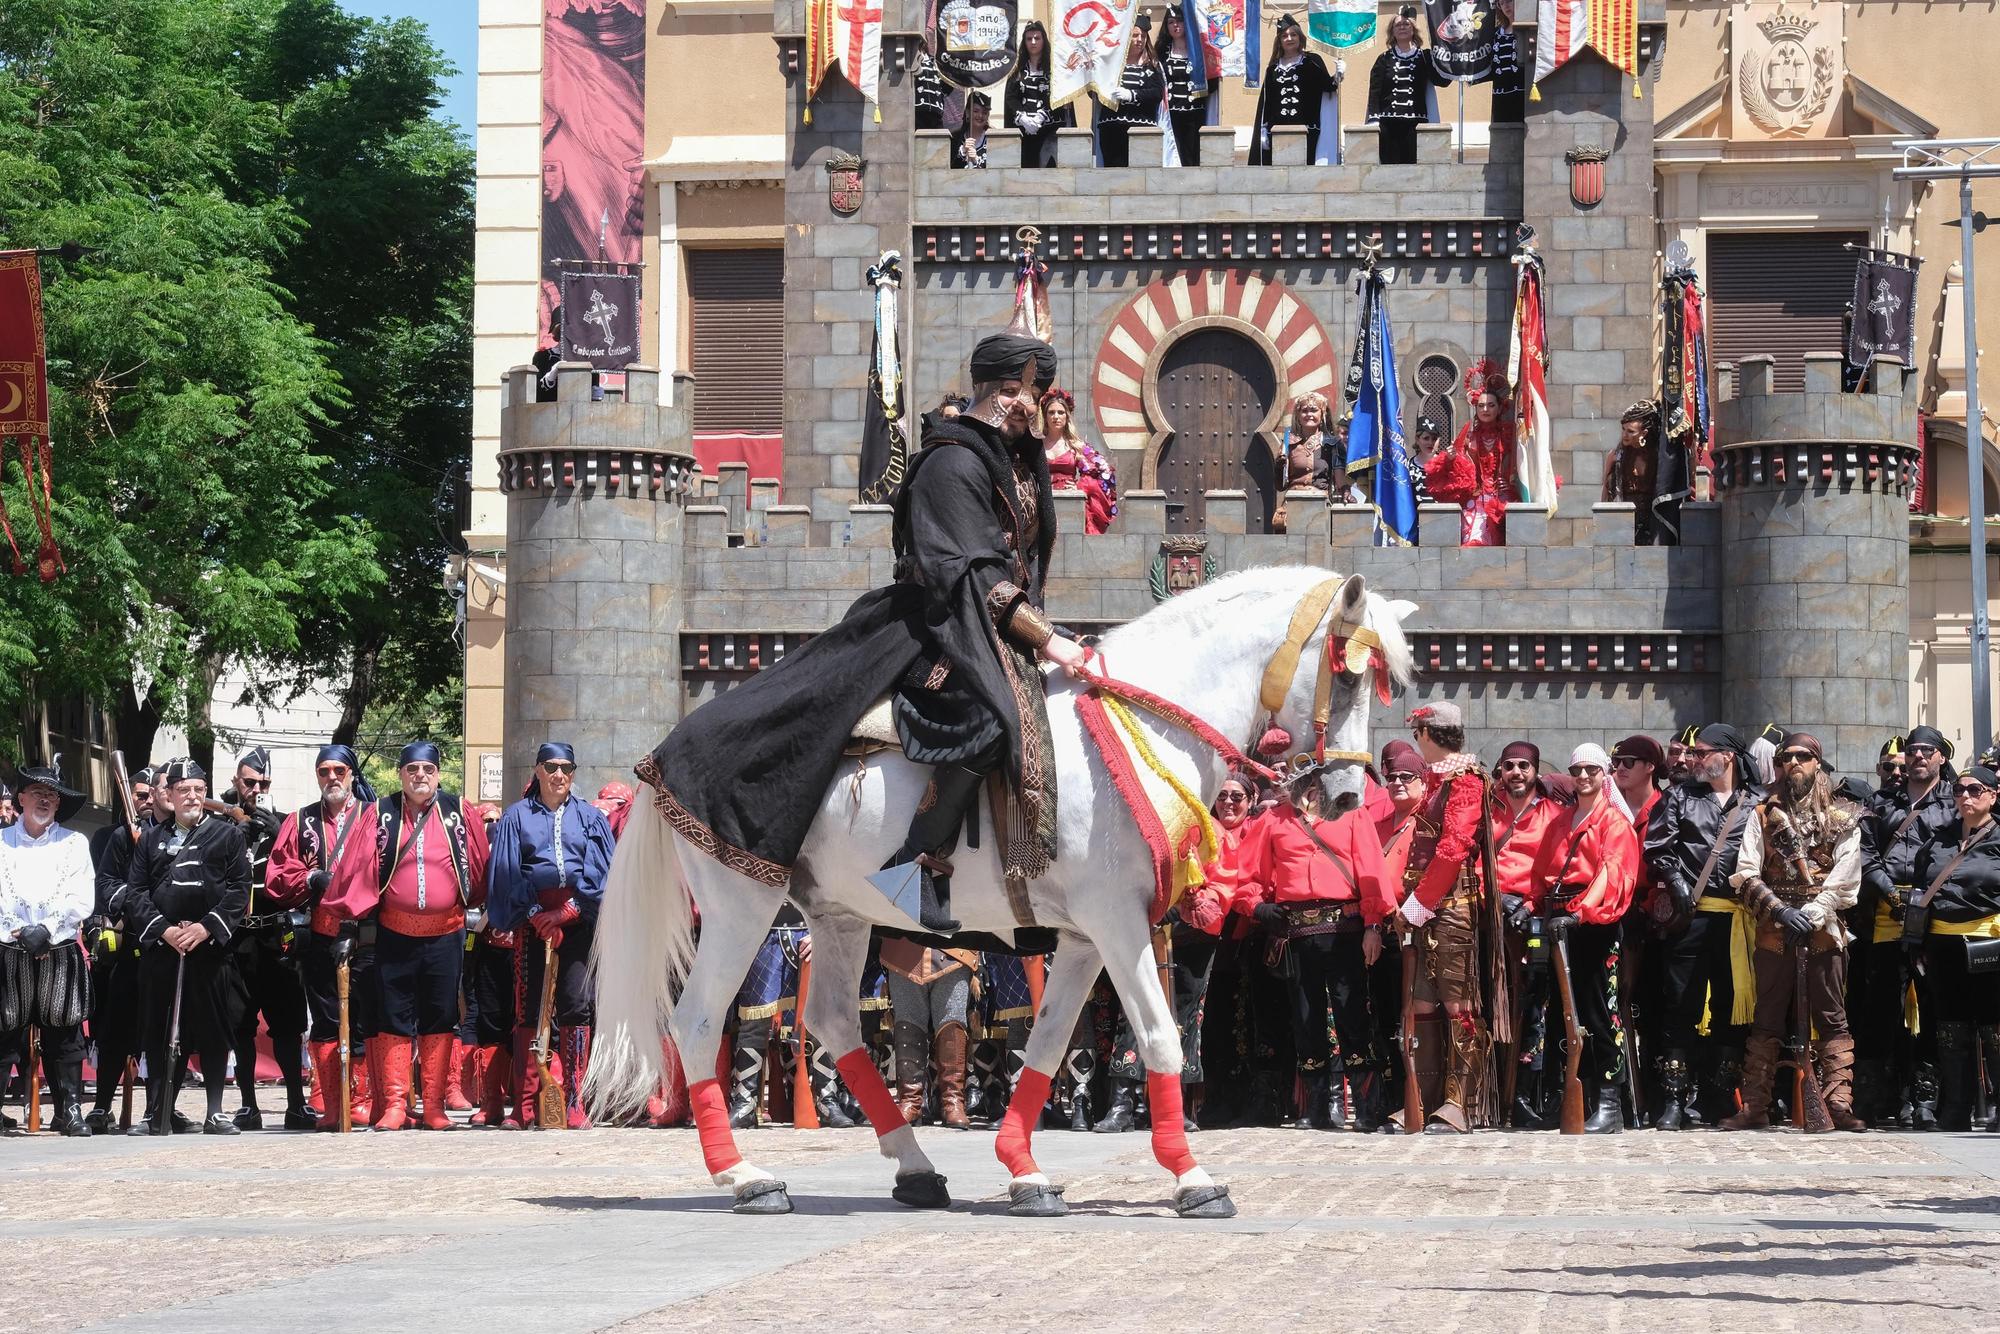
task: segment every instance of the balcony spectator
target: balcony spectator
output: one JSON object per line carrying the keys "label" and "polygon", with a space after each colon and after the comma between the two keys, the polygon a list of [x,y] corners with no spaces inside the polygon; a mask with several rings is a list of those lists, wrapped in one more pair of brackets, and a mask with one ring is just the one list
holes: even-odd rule
{"label": "balcony spectator", "polygon": [[1406,3],[1389,26],[1389,46],[1377,59],[1371,72],[1367,117],[1379,128],[1379,160],[1386,164],[1411,164],[1416,161],[1417,125],[1435,120],[1434,89],[1446,82],[1437,69],[1429,51],[1423,47],[1414,18],[1415,7]]}
{"label": "balcony spectator", "polygon": [[1461,546],[1504,546],[1506,507],[1512,491],[1512,442],[1506,416],[1506,379],[1490,358],[1481,358],[1466,375],[1464,383],[1474,414],[1450,449],[1440,452],[1426,471],[1430,492],[1437,501],[1462,506]]}
{"label": "balcony spectator", "polygon": [[1495,31],[1493,50],[1490,122],[1494,124],[1519,124],[1524,120],[1527,88],[1526,73],[1520,59],[1520,49],[1514,28],[1515,0],[1493,0]]}
{"label": "balcony spectator", "polygon": [[1077,434],[1074,425],[1074,398],[1068,391],[1053,387],[1040,397],[1045,449],[1051,475],[1051,484],[1054,491],[1079,490],[1085,493],[1086,531],[1091,534],[1104,533],[1117,512],[1115,471],[1109,461]]}
{"label": "balcony spectator", "polygon": [[1325,397],[1310,391],[1294,400],[1292,417],[1281,440],[1278,490],[1270,526],[1272,532],[1285,532],[1288,519],[1285,494],[1292,490],[1309,489],[1332,493],[1334,499],[1344,502],[1353,496],[1346,476],[1344,431],[1326,429],[1328,411]]}
{"label": "balcony spectator", "polygon": [[1289,13],[1279,19],[1275,35],[1275,54],[1266,68],[1254,118],[1249,161],[1251,165],[1265,165],[1272,161],[1271,131],[1274,126],[1305,126],[1307,131],[1307,161],[1324,165],[1338,164],[1340,157],[1336,95],[1345,71],[1345,61],[1337,57],[1331,73],[1319,55],[1307,51],[1304,31]]}
{"label": "balcony spectator", "polygon": [[951,164],[953,168],[967,168],[984,169],[987,165],[987,138],[990,121],[990,98],[983,92],[972,92],[966,99],[964,127],[952,139]]}
{"label": "balcony spectator", "polygon": [[963,121],[965,98],[964,91],[946,82],[929,51],[925,50],[919,56],[913,80],[915,101],[914,118],[915,128],[919,130],[947,130],[957,133]]}
{"label": "balcony spectator", "polygon": [[1195,84],[1195,60],[1201,60],[1209,82],[1220,78],[1220,54],[1204,44],[1189,41],[1182,10],[1170,6],[1163,11],[1161,31],[1153,47],[1165,80],[1167,121],[1179,165],[1200,166],[1200,128],[1211,123],[1211,109],[1216,105],[1211,94]]}
{"label": "balcony spectator", "polygon": [[1006,124],[1022,132],[1022,166],[1032,169],[1056,166],[1056,130],[1076,126],[1074,107],[1069,105],[1053,109],[1050,104],[1051,87],[1048,37],[1044,25],[1038,19],[1027,22],[1020,37],[1021,61],[1006,86],[1003,106]]}
{"label": "balcony spectator", "polygon": [[1113,104],[1097,108],[1096,118],[1099,164],[1109,167],[1129,166],[1129,131],[1134,127],[1156,127],[1165,90],[1164,76],[1150,41],[1151,19],[1142,13],[1135,23],[1128,49],[1126,66],[1118,88],[1113,91]]}
{"label": "balcony spectator", "polygon": [[1413,438],[1413,446],[1409,456],[1412,486],[1418,504],[1433,503],[1435,499],[1429,487],[1427,471],[1442,448],[1441,431],[1436,421],[1428,416],[1420,416],[1417,421]]}

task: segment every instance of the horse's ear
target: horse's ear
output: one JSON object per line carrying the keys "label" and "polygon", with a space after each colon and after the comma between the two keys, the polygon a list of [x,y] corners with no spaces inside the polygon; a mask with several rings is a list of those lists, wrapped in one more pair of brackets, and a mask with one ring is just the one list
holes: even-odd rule
{"label": "horse's ear", "polygon": [[1407,600],[1399,599],[1395,599],[1387,601],[1387,607],[1397,623],[1401,624],[1418,609],[1418,604]]}
{"label": "horse's ear", "polygon": [[1351,621],[1356,620],[1363,605],[1367,590],[1364,576],[1358,573],[1347,576],[1338,592],[1338,601],[1342,619]]}

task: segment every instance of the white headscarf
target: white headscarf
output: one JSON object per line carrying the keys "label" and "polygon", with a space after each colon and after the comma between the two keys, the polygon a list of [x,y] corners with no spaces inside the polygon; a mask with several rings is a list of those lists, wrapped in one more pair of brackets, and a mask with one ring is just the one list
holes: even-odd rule
{"label": "white headscarf", "polygon": [[1599,768],[1604,775],[1603,798],[1610,801],[1616,810],[1622,814],[1628,825],[1632,824],[1635,818],[1629,804],[1613,779],[1610,757],[1602,747],[1594,743],[1585,743],[1574,750],[1569,760],[1569,767],[1592,766]]}

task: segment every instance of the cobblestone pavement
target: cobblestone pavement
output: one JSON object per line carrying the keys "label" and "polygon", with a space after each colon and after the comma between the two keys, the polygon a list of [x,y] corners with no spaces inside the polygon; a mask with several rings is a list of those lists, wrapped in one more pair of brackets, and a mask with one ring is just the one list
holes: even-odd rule
{"label": "cobblestone pavement", "polygon": [[788,1218],[736,1218],[706,1181],[692,1131],[597,1130],[587,1132],[205,1137],[63,1141],[47,1135],[0,1140],[0,1237],[10,1268],[63,1303],[16,1303],[3,1326],[17,1329],[370,1331],[527,1323],[541,1331],[727,1329],[883,1318],[921,1308],[993,1327],[1193,1328],[1224,1318],[1264,1326],[1348,1318],[1437,1328],[1541,1329],[1562,1320],[1604,1329],[1991,1328],[2000,1297],[2000,1136],[1634,1134],[1574,1140],[1549,1134],[1412,1139],[1272,1130],[1199,1133],[1193,1147],[1239,1203],[1238,1219],[1203,1223],[1175,1219],[1145,1137],[1038,1133],[1037,1158],[1067,1189],[1067,1219],[1012,1220],[988,1133],[923,1132],[958,1201],[948,1213],[911,1212],[889,1201],[890,1170],[866,1132],[757,1131],[739,1138],[747,1154],[789,1180],[799,1212]]}

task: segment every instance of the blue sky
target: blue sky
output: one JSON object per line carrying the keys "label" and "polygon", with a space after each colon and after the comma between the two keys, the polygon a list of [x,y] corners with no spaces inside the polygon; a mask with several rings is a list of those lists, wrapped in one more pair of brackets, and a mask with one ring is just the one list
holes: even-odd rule
{"label": "blue sky", "polygon": [[474,97],[476,66],[477,0],[342,0],[343,7],[352,13],[373,18],[415,18],[427,25],[433,42],[460,72],[447,81],[441,115],[457,123],[469,140],[475,125]]}

